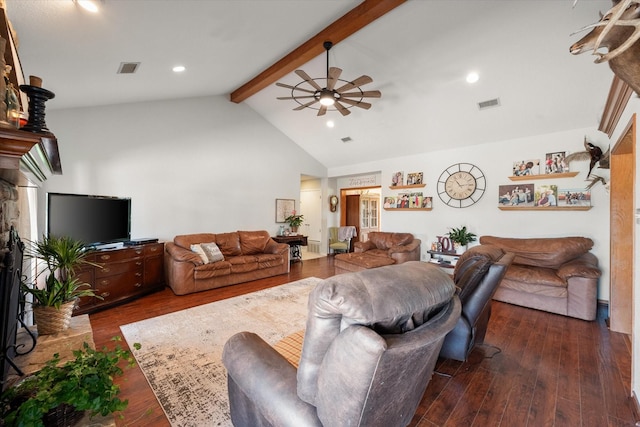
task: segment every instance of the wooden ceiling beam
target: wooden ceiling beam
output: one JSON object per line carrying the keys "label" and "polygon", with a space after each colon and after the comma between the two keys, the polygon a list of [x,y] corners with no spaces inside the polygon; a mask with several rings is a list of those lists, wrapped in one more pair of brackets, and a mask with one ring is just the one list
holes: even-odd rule
{"label": "wooden ceiling beam", "polygon": [[241,102],[313,59],[325,51],[323,45],[324,41],[330,41],[335,45],[390,11],[403,4],[407,0],[364,0],[363,2],[278,61],[230,94],[230,100],[235,103]]}

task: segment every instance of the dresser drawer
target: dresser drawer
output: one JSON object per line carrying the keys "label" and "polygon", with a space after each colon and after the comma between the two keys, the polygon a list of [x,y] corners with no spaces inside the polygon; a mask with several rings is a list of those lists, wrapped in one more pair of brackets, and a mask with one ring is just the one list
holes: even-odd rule
{"label": "dresser drawer", "polygon": [[164,248],[164,244],[162,243],[157,243],[153,244],[150,244],[143,247],[145,257],[155,256],[162,255],[163,253]]}
{"label": "dresser drawer", "polygon": [[101,278],[120,274],[132,271],[142,271],[144,263],[142,258],[131,261],[110,263],[102,265],[102,268],[96,268],[95,275],[97,279]]}
{"label": "dresser drawer", "polygon": [[100,264],[102,263],[122,261],[138,258],[143,256],[144,251],[142,247],[138,248],[131,248],[108,251],[101,251],[96,254],[96,263]]}
{"label": "dresser drawer", "polygon": [[96,295],[103,297],[105,302],[111,299],[127,296],[138,291],[143,285],[142,271],[131,271],[121,274],[97,279],[94,287]]}

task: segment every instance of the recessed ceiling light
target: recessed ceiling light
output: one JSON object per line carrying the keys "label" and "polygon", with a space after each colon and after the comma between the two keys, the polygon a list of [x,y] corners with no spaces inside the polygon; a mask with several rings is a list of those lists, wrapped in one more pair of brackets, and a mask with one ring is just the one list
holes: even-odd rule
{"label": "recessed ceiling light", "polygon": [[95,1],[91,0],[75,0],[77,4],[86,10],[93,13],[97,13],[99,9]]}
{"label": "recessed ceiling light", "polygon": [[467,75],[466,80],[469,84],[475,83],[479,80],[479,76],[478,73],[474,72],[471,72]]}
{"label": "recessed ceiling light", "polygon": [[172,70],[177,73],[183,72],[187,69],[184,66],[180,65],[178,66],[174,66]]}
{"label": "recessed ceiling light", "polygon": [[333,128],[335,125],[334,121],[330,120],[326,122],[326,126],[330,128]]}

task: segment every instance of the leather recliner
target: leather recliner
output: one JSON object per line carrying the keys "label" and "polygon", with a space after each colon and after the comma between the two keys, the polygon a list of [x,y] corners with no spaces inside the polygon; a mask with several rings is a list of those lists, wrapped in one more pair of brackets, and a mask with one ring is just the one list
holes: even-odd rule
{"label": "leather recliner", "polygon": [[483,343],[491,313],[491,304],[492,298],[506,271],[514,258],[514,254],[504,252],[497,247],[483,246],[475,246],[466,251],[458,260],[454,272],[454,282],[457,288],[457,293],[462,305],[462,313],[453,330],[446,335],[440,354],[443,358],[465,361],[472,350],[475,346]]}
{"label": "leather recliner", "polygon": [[258,336],[246,331],[230,337],[223,350],[223,362],[228,371],[228,389],[232,422],[236,426],[405,426],[411,421],[431,377],[444,337],[454,326],[460,314],[460,303],[452,280],[437,267],[419,262],[408,263],[334,276],[319,283],[309,296],[309,312],[300,362],[298,370]]}

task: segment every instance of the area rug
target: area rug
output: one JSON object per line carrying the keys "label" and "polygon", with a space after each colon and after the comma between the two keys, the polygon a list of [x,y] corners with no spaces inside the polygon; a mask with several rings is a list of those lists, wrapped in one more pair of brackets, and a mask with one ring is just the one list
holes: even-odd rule
{"label": "area rug", "polygon": [[199,426],[232,426],[229,414],[226,378],[226,371],[221,361],[222,350],[225,342],[234,334],[241,331],[252,331],[272,345],[288,335],[304,328],[307,315],[307,302],[310,291],[322,279],[308,278],[276,287],[121,326],[121,330],[130,348],[136,342],[142,345],[140,350],[132,350],[134,355],[172,426],[176,427]]}

